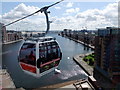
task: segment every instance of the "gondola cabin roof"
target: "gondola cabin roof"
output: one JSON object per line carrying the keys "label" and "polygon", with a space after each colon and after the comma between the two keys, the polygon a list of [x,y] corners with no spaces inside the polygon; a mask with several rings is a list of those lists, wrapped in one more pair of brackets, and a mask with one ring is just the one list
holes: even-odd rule
{"label": "gondola cabin roof", "polygon": [[25,39],[26,43],[40,43],[51,42],[56,40],[57,39],[49,36],[45,37],[43,37],[33,38],[33,37],[26,40]]}

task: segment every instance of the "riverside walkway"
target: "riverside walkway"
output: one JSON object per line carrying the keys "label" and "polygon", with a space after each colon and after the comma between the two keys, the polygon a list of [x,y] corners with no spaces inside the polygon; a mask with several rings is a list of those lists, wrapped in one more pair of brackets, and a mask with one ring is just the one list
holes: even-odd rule
{"label": "riverside walkway", "polygon": [[12,41],[1,43],[5,45],[8,44],[15,43],[23,40],[25,39],[21,39],[13,41]]}
{"label": "riverside walkway", "polygon": [[62,36],[68,38],[69,39],[82,44],[93,49],[95,49],[95,46],[93,46],[89,44],[87,44],[79,40],[77,40],[73,38],[65,36]]}
{"label": "riverside walkway", "polygon": [[12,79],[9,74],[5,69],[1,69],[0,72],[0,89],[9,88],[14,88],[15,89],[16,88],[14,84]]}
{"label": "riverside walkway", "polygon": [[87,44],[79,40],[78,40],[68,37],[70,39],[76,42],[80,43],[93,49],[95,49],[95,47],[89,44]]}

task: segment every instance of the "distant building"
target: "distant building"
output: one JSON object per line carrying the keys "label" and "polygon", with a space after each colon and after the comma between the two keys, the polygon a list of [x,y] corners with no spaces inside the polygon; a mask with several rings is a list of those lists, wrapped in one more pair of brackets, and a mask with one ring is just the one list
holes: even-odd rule
{"label": "distant building", "polygon": [[22,39],[22,33],[19,31],[12,31],[14,30],[7,31],[5,26],[3,25],[5,24],[0,23],[2,32],[2,43],[5,43],[18,40]]}
{"label": "distant building", "polygon": [[3,42],[7,41],[7,35],[6,26],[5,28],[4,24],[0,23],[1,24],[2,36],[2,42]]}
{"label": "distant building", "polygon": [[98,36],[95,37],[95,71],[93,72],[96,72],[96,70],[100,72],[106,77],[116,83],[120,82],[120,28],[107,27],[107,28],[102,29],[98,29]]}
{"label": "distant building", "polygon": [[90,30],[92,31],[86,30],[74,30],[68,29],[64,29],[61,33],[62,36],[66,36],[74,39],[79,40],[85,43],[85,44],[89,44],[93,46],[94,46],[94,44],[95,42],[94,43],[95,39],[94,41],[95,37],[96,34],[92,32],[94,31]]}

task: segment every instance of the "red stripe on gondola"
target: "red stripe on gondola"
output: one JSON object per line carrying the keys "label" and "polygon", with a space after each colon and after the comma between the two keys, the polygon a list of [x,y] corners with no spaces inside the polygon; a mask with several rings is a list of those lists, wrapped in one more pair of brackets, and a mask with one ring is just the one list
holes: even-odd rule
{"label": "red stripe on gondola", "polygon": [[20,62],[20,64],[22,68],[23,69],[29,71],[33,73],[36,73],[36,67],[31,65],[30,65]]}
{"label": "red stripe on gondola", "polygon": [[53,62],[58,61],[61,59],[59,58],[57,59],[55,59],[46,63],[40,65],[40,67],[42,67],[49,64]]}

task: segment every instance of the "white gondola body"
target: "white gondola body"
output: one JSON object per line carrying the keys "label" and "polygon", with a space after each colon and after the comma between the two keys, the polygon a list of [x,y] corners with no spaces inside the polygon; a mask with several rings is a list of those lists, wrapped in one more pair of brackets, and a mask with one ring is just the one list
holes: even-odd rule
{"label": "white gondola body", "polygon": [[56,69],[58,66],[62,57],[61,49],[60,48],[57,41],[56,42],[55,38],[49,37],[42,37],[40,38],[33,38],[30,40],[26,40],[21,47],[18,54],[18,58],[19,64],[22,70],[28,74],[36,77],[40,77]]}

